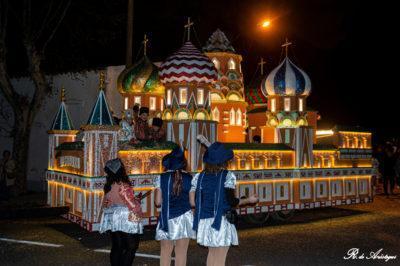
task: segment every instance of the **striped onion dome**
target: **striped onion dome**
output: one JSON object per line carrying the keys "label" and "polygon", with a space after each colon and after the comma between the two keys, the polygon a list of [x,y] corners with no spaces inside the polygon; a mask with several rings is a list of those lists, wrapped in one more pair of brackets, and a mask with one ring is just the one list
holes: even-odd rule
{"label": "striped onion dome", "polygon": [[207,83],[211,83],[215,82],[218,78],[217,70],[215,69],[214,65],[209,58],[200,52],[192,43],[188,41],[176,52],[170,56],[161,64],[159,73],[160,79],[163,84],[176,82],[190,82]]}
{"label": "striped onion dome", "polygon": [[262,91],[265,96],[272,95],[288,95],[290,96],[309,95],[311,91],[311,82],[308,76],[304,71],[298,68],[287,56],[267,77],[262,83]]}
{"label": "striped onion dome", "polygon": [[164,93],[164,88],[159,79],[158,70],[157,66],[152,63],[146,55],[145,55],[136,63],[132,66],[122,71],[118,78],[117,85],[118,89],[120,93],[153,93],[163,95]]}

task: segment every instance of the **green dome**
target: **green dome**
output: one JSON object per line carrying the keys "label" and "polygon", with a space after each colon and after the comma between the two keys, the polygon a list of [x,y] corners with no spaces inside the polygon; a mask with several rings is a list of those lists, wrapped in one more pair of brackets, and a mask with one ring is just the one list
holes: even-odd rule
{"label": "green dome", "polygon": [[158,71],[158,67],[149,60],[147,56],[144,56],[136,63],[132,66],[123,70],[118,78],[118,88],[119,92],[123,94],[130,93],[152,93],[157,94],[164,95],[165,88],[162,84],[159,79]]}

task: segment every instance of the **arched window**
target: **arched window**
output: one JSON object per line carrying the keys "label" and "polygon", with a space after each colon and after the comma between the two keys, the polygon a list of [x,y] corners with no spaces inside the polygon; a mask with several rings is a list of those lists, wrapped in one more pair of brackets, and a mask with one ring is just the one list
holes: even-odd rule
{"label": "arched window", "polygon": [[206,120],[206,116],[207,117],[205,113],[206,112],[201,111],[197,113],[195,117],[195,119],[200,120]]}
{"label": "arched window", "polygon": [[219,122],[220,120],[220,113],[218,109],[219,108],[214,108],[214,110],[212,112],[212,116],[213,120]]}
{"label": "arched window", "polygon": [[236,65],[233,59],[231,59],[233,58],[229,59],[228,64],[228,69],[233,70],[236,68]]}
{"label": "arched window", "polygon": [[241,99],[239,95],[235,93],[231,93],[228,97],[227,96],[228,100],[233,101],[240,101]]}
{"label": "arched window", "polygon": [[212,61],[216,69],[219,70],[220,68],[220,62],[217,60],[219,59],[213,58]]}
{"label": "arched window", "polygon": [[241,126],[242,124],[242,113],[240,109],[238,109],[236,113],[236,125]]}
{"label": "arched window", "polygon": [[180,111],[178,112],[176,117],[177,117],[178,120],[184,120],[189,119],[189,115],[188,112],[181,110],[183,111]]}
{"label": "arched window", "polygon": [[235,115],[236,117],[234,109],[232,108],[230,112],[230,125],[235,125],[236,120],[235,117],[236,119]]}
{"label": "arched window", "polygon": [[164,114],[164,118],[162,119],[167,120],[171,120],[172,118],[172,113],[170,111],[166,111]]}

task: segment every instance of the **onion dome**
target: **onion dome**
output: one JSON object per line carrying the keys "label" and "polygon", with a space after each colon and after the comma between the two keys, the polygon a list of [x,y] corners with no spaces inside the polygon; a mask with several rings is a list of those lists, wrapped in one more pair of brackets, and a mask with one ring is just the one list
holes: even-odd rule
{"label": "onion dome", "polygon": [[117,83],[118,89],[120,93],[153,93],[163,95],[164,93],[164,87],[159,79],[158,71],[158,67],[150,61],[148,57],[145,55],[136,63],[132,66],[123,70],[119,76]]}
{"label": "onion dome", "polygon": [[225,34],[219,29],[217,29],[210,37],[203,48],[203,52],[228,52],[235,53],[235,51],[229,40],[227,38]]}
{"label": "onion dome", "polygon": [[203,54],[189,41],[188,41],[176,52],[170,56],[161,64],[159,73],[160,79],[163,84],[176,82],[186,82],[211,83],[215,82],[218,78],[217,70],[215,69],[214,65],[208,57]]}
{"label": "onion dome", "polygon": [[246,102],[252,105],[253,104],[267,104],[267,98],[264,96],[259,87],[252,87],[247,89],[246,88],[245,95]]}
{"label": "onion dome", "polygon": [[287,57],[270,73],[262,84],[262,91],[265,96],[270,95],[288,95],[290,96],[309,95],[311,90],[311,82],[308,76],[304,71],[299,68]]}

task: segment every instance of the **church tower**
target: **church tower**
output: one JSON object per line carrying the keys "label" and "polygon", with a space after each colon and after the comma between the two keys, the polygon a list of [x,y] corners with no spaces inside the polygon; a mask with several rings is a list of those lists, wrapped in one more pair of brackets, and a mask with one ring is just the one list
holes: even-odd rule
{"label": "church tower", "polygon": [[210,95],[213,83],[217,80],[217,72],[214,65],[208,57],[203,54],[189,41],[190,31],[190,27],[193,23],[189,20],[186,26],[188,30],[188,39],[181,48],[166,59],[160,66],[160,79],[165,87],[165,103],[166,107],[163,113],[163,118],[166,122],[167,134],[167,140],[175,142],[181,146],[187,153],[187,158],[190,171],[196,171],[201,169],[202,156],[203,150],[196,138],[198,134],[202,134],[212,142],[217,141],[216,130],[216,123],[211,118],[211,110]]}
{"label": "church tower", "polygon": [[311,119],[309,120],[306,105],[306,101],[311,91],[311,81],[307,74],[293,63],[288,56],[288,48],[291,43],[287,41],[281,46],[285,49],[285,58],[276,68],[271,71],[262,84],[262,92],[268,98],[267,125],[261,129],[261,137],[263,143],[284,143],[293,147],[296,151],[296,167],[308,166],[312,165],[313,155],[312,157],[313,137],[313,128],[310,124],[316,127],[316,123]]}
{"label": "church tower", "polygon": [[113,120],[109,110],[104,91],[105,74],[101,71],[100,76],[99,94],[86,125],[82,126],[84,134],[84,174],[88,176],[103,176],[105,163],[109,160],[117,157],[117,133],[120,127],[113,125]]}
{"label": "church tower", "polygon": [[58,146],[65,142],[74,142],[76,138],[78,131],[73,129],[73,125],[69,115],[67,109],[65,102],[65,90],[63,87],[61,90],[61,102],[57,113],[53,121],[51,128],[48,132],[49,138],[48,165],[48,169],[53,169],[57,166],[55,164],[56,150],[57,146]]}
{"label": "church tower", "polygon": [[245,130],[246,128],[246,110],[247,104],[244,98],[243,74],[241,68],[242,56],[237,53],[224,33],[218,28],[210,37],[203,48],[203,52],[210,58],[218,72],[218,79],[215,83],[211,91],[211,105],[212,119],[218,122],[218,141],[225,142],[245,142],[246,136]]}

